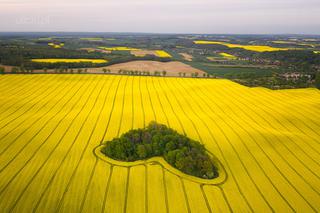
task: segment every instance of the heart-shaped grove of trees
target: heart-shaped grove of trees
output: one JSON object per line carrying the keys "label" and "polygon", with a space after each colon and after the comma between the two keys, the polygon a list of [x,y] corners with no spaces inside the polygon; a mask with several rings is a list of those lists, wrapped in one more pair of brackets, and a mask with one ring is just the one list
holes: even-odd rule
{"label": "heart-shaped grove of trees", "polygon": [[164,125],[152,122],[145,128],[131,130],[123,134],[119,138],[115,138],[111,141],[107,141],[101,151],[106,156],[115,160],[130,162],[148,159],[152,157],[162,157],[172,166],[186,174],[205,179],[213,179],[219,176],[217,168],[214,161],[210,156],[203,145],[196,141],[191,139]]}

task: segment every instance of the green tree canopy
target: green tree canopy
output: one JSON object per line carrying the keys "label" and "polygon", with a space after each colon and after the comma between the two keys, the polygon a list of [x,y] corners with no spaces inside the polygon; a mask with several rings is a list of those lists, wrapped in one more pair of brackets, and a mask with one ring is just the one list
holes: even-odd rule
{"label": "green tree canopy", "polygon": [[157,156],[161,156],[172,166],[187,174],[206,179],[212,179],[218,176],[218,172],[213,161],[205,150],[204,146],[197,142],[161,124],[152,121],[145,129],[137,129],[131,130],[117,138],[115,138],[111,141],[106,142],[105,146],[102,150],[102,153],[113,159],[124,161],[132,161],[141,160]]}

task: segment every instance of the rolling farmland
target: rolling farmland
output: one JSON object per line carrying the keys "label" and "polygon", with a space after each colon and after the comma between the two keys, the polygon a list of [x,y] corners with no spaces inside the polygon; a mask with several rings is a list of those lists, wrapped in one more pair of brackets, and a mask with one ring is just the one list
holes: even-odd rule
{"label": "rolling farmland", "polygon": [[32,59],[31,61],[39,63],[79,63],[83,62],[84,64],[84,62],[95,63],[106,63],[107,61],[108,60],[100,59]]}
{"label": "rolling farmland", "polygon": [[217,44],[226,46],[230,48],[242,48],[248,50],[259,52],[264,52],[281,51],[285,51],[289,49],[287,48],[278,48],[269,46],[257,45],[249,45],[233,44],[224,42],[212,41],[203,41],[199,40],[201,41],[194,41],[195,44],[206,44],[204,45],[213,44]]}
{"label": "rolling farmland", "polygon": [[[183,212],[295,212],[320,212],[320,91],[315,89],[280,90],[276,91],[260,88],[248,88],[227,80],[213,79],[144,77],[139,76],[87,75],[0,75],[0,208],[2,212]],[[170,168],[155,162],[136,165],[119,165],[104,161],[94,155],[94,149],[104,141],[110,140],[131,129],[143,127],[153,120],[162,123],[189,137],[199,141],[220,160],[226,171],[226,179],[220,183],[204,184],[171,172]]]}
{"label": "rolling farmland", "polygon": [[99,48],[111,51],[139,51],[140,49],[128,47],[99,47]]}

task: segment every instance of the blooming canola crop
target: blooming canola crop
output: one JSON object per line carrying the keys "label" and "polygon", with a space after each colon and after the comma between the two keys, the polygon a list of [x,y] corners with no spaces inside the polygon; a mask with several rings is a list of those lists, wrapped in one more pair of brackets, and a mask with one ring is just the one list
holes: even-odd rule
{"label": "blooming canola crop", "polygon": [[107,63],[108,61],[104,59],[33,59],[30,61],[40,63],[82,63],[86,62],[95,63]]}
{"label": "blooming canola crop", "polygon": [[193,42],[196,44],[217,44],[226,46],[230,48],[240,48],[252,51],[261,52],[281,51],[285,51],[290,49],[287,48],[281,48],[268,46],[258,45],[249,45],[233,44],[224,42],[214,41],[204,41],[198,40]]}
{"label": "blooming canola crop", "polygon": [[[34,75],[13,75],[0,75],[0,208],[2,212],[107,212],[273,212],[320,212],[320,183],[319,179],[320,145],[320,91],[312,88],[274,91],[262,88],[249,88],[224,79],[166,78],[139,76],[70,74]],[[142,128],[151,121],[162,123],[189,137],[202,143],[208,151],[218,159],[226,173],[225,180],[217,182],[201,182],[196,179],[186,177],[169,169],[167,165],[153,161],[140,162],[136,165],[109,161],[105,161],[95,154],[94,150],[104,141],[108,141],[131,129]]]}

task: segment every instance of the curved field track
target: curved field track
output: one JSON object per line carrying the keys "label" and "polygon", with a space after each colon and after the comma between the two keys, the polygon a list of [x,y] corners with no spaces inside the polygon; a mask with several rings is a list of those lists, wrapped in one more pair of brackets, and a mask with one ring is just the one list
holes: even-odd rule
{"label": "curved field track", "polygon": [[[308,89],[273,91],[260,88],[248,88],[227,80],[170,78],[99,75],[1,75],[0,81],[0,212],[175,212],[295,212],[320,212],[320,91],[313,89]],[[223,164],[227,174],[226,181],[215,185],[201,184],[173,173],[161,164],[142,164],[130,167],[116,165],[101,160],[94,155],[93,151],[102,141],[109,140],[132,128],[142,127],[153,120],[162,123],[203,143]]]}

